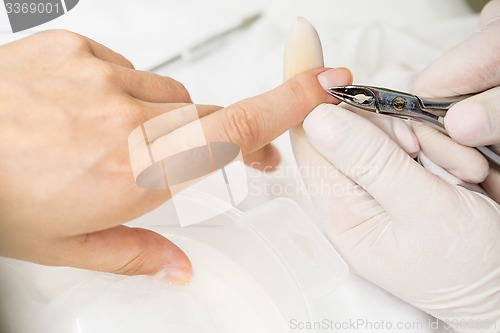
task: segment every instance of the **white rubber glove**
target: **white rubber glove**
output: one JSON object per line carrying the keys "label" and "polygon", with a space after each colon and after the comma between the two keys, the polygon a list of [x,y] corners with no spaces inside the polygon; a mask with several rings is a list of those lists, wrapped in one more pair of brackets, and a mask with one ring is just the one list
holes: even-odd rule
{"label": "white rubber glove", "polygon": [[497,332],[500,328],[500,207],[490,198],[458,186],[451,185],[430,173],[410,157],[379,128],[368,120],[338,106],[323,104],[314,110],[306,119],[303,126],[309,140],[317,151],[296,141],[294,148],[299,166],[307,168],[304,179],[308,189],[315,189],[319,194],[312,198],[322,220],[326,234],[354,271],[411,304],[449,323],[459,332]]}
{"label": "white rubber glove", "polygon": [[[391,138],[400,139],[389,126],[377,125],[356,114],[333,105],[321,105],[309,115],[304,123],[308,139],[300,125],[292,130],[291,137],[295,156],[308,189],[317,195],[312,198],[320,216],[327,236],[341,253],[354,271],[410,303],[433,315],[446,321],[459,332],[497,332],[500,328],[500,213],[500,207],[491,199],[461,187],[453,186],[430,173],[412,159]],[[314,28],[304,20],[298,20],[291,30],[285,55],[285,79],[304,71],[322,65],[321,45]],[[324,82],[325,86],[336,82]]]}
{"label": "white rubber glove", "polygon": [[445,136],[434,129],[420,124],[413,124],[414,131],[417,136],[422,152],[432,161],[452,174],[465,181],[479,183],[485,181],[482,185],[491,197],[500,203],[500,173],[493,169],[488,172],[488,166],[485,159],[476,150],[468,147],[483,145],[493,145],[493,150],[500,153],[500,37],[500,0],[493,0],[483,9],[480,19],[480,29],[467,40],[448,52],[418,75],[414,83],[414,92],[422,96],[445,97],[464,94],[483,92],[461,102],[451,108],[444,119],[446,129],[453,140]]}

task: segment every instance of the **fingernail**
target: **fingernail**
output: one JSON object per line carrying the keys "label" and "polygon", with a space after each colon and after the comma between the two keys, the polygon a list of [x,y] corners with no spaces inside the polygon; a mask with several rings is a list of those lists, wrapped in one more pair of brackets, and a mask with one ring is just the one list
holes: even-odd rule
{"label": "fingernail", "polygon": [[450,136],[455,140],[462,144],[471,145],[481,144],[482,141],[490,137],[492,132],[491,123],[486,109],[481,102],[469,102],[467,103],[460,103],[452,107],[444,118],[445,126]]}
{"label": "fingernail", "polygon": [[317,76],[318,81],[322,87],[326,90],[331,87],[342,85],[344,85],[351,80],[349,80],[350,73],[347,69],[341,68],[335,68],[327,70],[321,73]]}
{"label": "fingernail", "polygon": [[169,283],[176,284],[189,284],[192,277],[192,273],[190,268],[184,268],[172,266],[169,266],[158,272],[155,276],[156,277],[165,281]]}

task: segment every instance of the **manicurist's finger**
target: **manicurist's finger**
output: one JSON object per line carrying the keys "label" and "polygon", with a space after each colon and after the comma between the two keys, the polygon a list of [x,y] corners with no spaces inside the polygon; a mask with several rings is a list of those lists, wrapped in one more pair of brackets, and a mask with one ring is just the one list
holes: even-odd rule
{"label": "manicurist's finger", "polygon": [[498,55],[499,50],[498,36],[500,32],[500,20],[496,19],[489,22],[465,41],[446,53],[436,61],[422,71],[416,78],[413,85],[414,92],[422,96],[435,97],[446,97],[480,92],[500,85],[500,76]]}
{"label": "manicurist's finger", "polygon": [[335,243],[341,242],[344,237],[353,237],[353,233],[364,235],[366,230],[373,230],[386,215],[383,208],[371,197],[369,193],[339,170],[324,156],[313,147],[307,139],[302,140],[305,136],[302,127],[295,130],[295,134],[301,139],[294,140],[294,154],[301,173],[301,177],[309,194],[328,237]]}
{"label": "manicurist's finger", "polygon": [[396,118],[362,110],[345,104],[341,106],[356,113],[357,114],[369,120],[383,130],[393,140],[398,143],[403,150],[413,158],[417,156],[420,149],[418,139],[411,128],[411,124],[406,120]]}
{"label": "manicurist's finger", "polygon": [[500,0],[490,0],[483,8],[480,15],[480,25],[483,26],[487,24],[500,16]]}
{"label": "manicurist's finger", "polygon": [[[308,138],[315,148],[327,158],[338,170],[358,184],[372,196],[385,210],[394,219],[401,217],[401,221],[408,221],[408,214],[418,213],[424,215],[421,211],[421,207],[426,207],[425,215],[434,216],[439,213],[440,208],[439,204],[445,196],[450,203],[457,198],[451,187],[424,169],[403,151],[386,133],[366,119],[337,106],[323,104],[314,110],[305,120],[303,125]],[[420,195],[426,193],[425,198]]]}
{"label": "manicurist's finger", "polygon": [[462,101],[454,105],[447,113],[444,119],[444,123],[449,135],[456,141],[467,146],[476,146],[500,144],[500,87],[496,87]]}
{"label": "manicurist's finger", "polygon": [[422,152],[432,161],[436,164],[463,181],[473,183],[480,183],[488,176],[489,167],[487,160],[483,157],[479,151],[473,148],[462,145],[456,142],[442,133],[435,129],[420,123],[414,123],[413,128],[414,132],[418,138]]}

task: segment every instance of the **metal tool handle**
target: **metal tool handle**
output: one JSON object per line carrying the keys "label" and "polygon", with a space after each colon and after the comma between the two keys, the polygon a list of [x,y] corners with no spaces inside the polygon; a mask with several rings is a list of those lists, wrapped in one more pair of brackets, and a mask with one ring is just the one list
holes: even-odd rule
{"label": "metal tool handle", "polygon": [[[448,109],[458,102],[463,100],[473,95],[464,95],[446,98],[422,98],[412,94],[388,89],[369,86],[351,85],[350,86],[334,87],[329,88],[328,91],[331,95],[353,106],[373,112],[400,118],[419,121],[428,124],[447,135],[448,134],[444,126],[444,117]],[[500,170],[500,156],[488,147],[481,146],[476,148],[488,161],[492,167]],[[358,95],[363,97],[361,100]]]}
{"label": "metal tool handle", "polygon": [[[447,109],[444,108],[445,102],[438,103],[420,99],[420,98],[414,95],[386,89],[373,89],[372,92],[375,98],[376,107],[378,112],[379,113],[405,119],[409,119],[419,121],[433,125],[442,132],[445,132],[443,120]],[[438,107],[428,107],[436,105]]]}
{"label": "metal tool handle", "polygon": [[473,94],[469,94],[467,95],[463,95],[451,97],[439,98],[425,98],[419,97],[421,104],[424,109],[437,110],[443,110],[447,111],[449,109],[455,104],[469,97],[473,96]]}
{"label": "metal tool handle", "polygon": [[480,147],[475,147],[488,161],[491,167],[496,168],[494,169],[500,170],[500,155],[494,152],[491,148],[483,146],[478,146]]}

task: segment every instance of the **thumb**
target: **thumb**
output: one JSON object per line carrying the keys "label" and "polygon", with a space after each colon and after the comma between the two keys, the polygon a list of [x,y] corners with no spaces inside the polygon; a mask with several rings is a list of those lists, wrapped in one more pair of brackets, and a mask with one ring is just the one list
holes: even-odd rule
{"label": "thumb", "polygon": [[450,136],[456,141],[464,145],[473,146],[489,145],[500,144],[500,87],[496,87],[455,104],[447,113],[444,119],[445,126]]}
{"label": "thumb", "polygon": [[442,201],[441,196],[454,198],[451,187],[443,186],[444,182],[429,173],[403,151],[387,134],[366,119],[344,109],[336,106],[324,104],[315,109],[304,121],[304,129],[311,143],[324,156],[341,172],[368,192],[396,221],[399,216],[401,221],[409,222],[408,216],[409,212],[420,212],[422,207],[426,207],[426,214],[431,217],[439,216],[441,207],[435,203]]}
{"label": "thumb", "polygon": [[499,85],[500,83],[500,71],[498,71],[499,57],[498,57],[500,45],[498,38],[500,31],[500,20],[492,20],[469,38],[457,46],[446,53],[435,62],[426,68],[418,75],[413,83],[413,88],[414,92],[423,96],[444,97],[480,92]]}
{"label": "thumb", "polygon": [[119,226],[109,229],[75,237],[67,240],[63,251],[59,251],[61,257],[56,261],[66,265],[87,269],[110,272],[118,274],[133,275],[156,275],[170,283],[181,284],[189,283],[192,273],[191,264],[185,253],[169,240],[152,231],[139,228],[131,228],[124,226]]}

